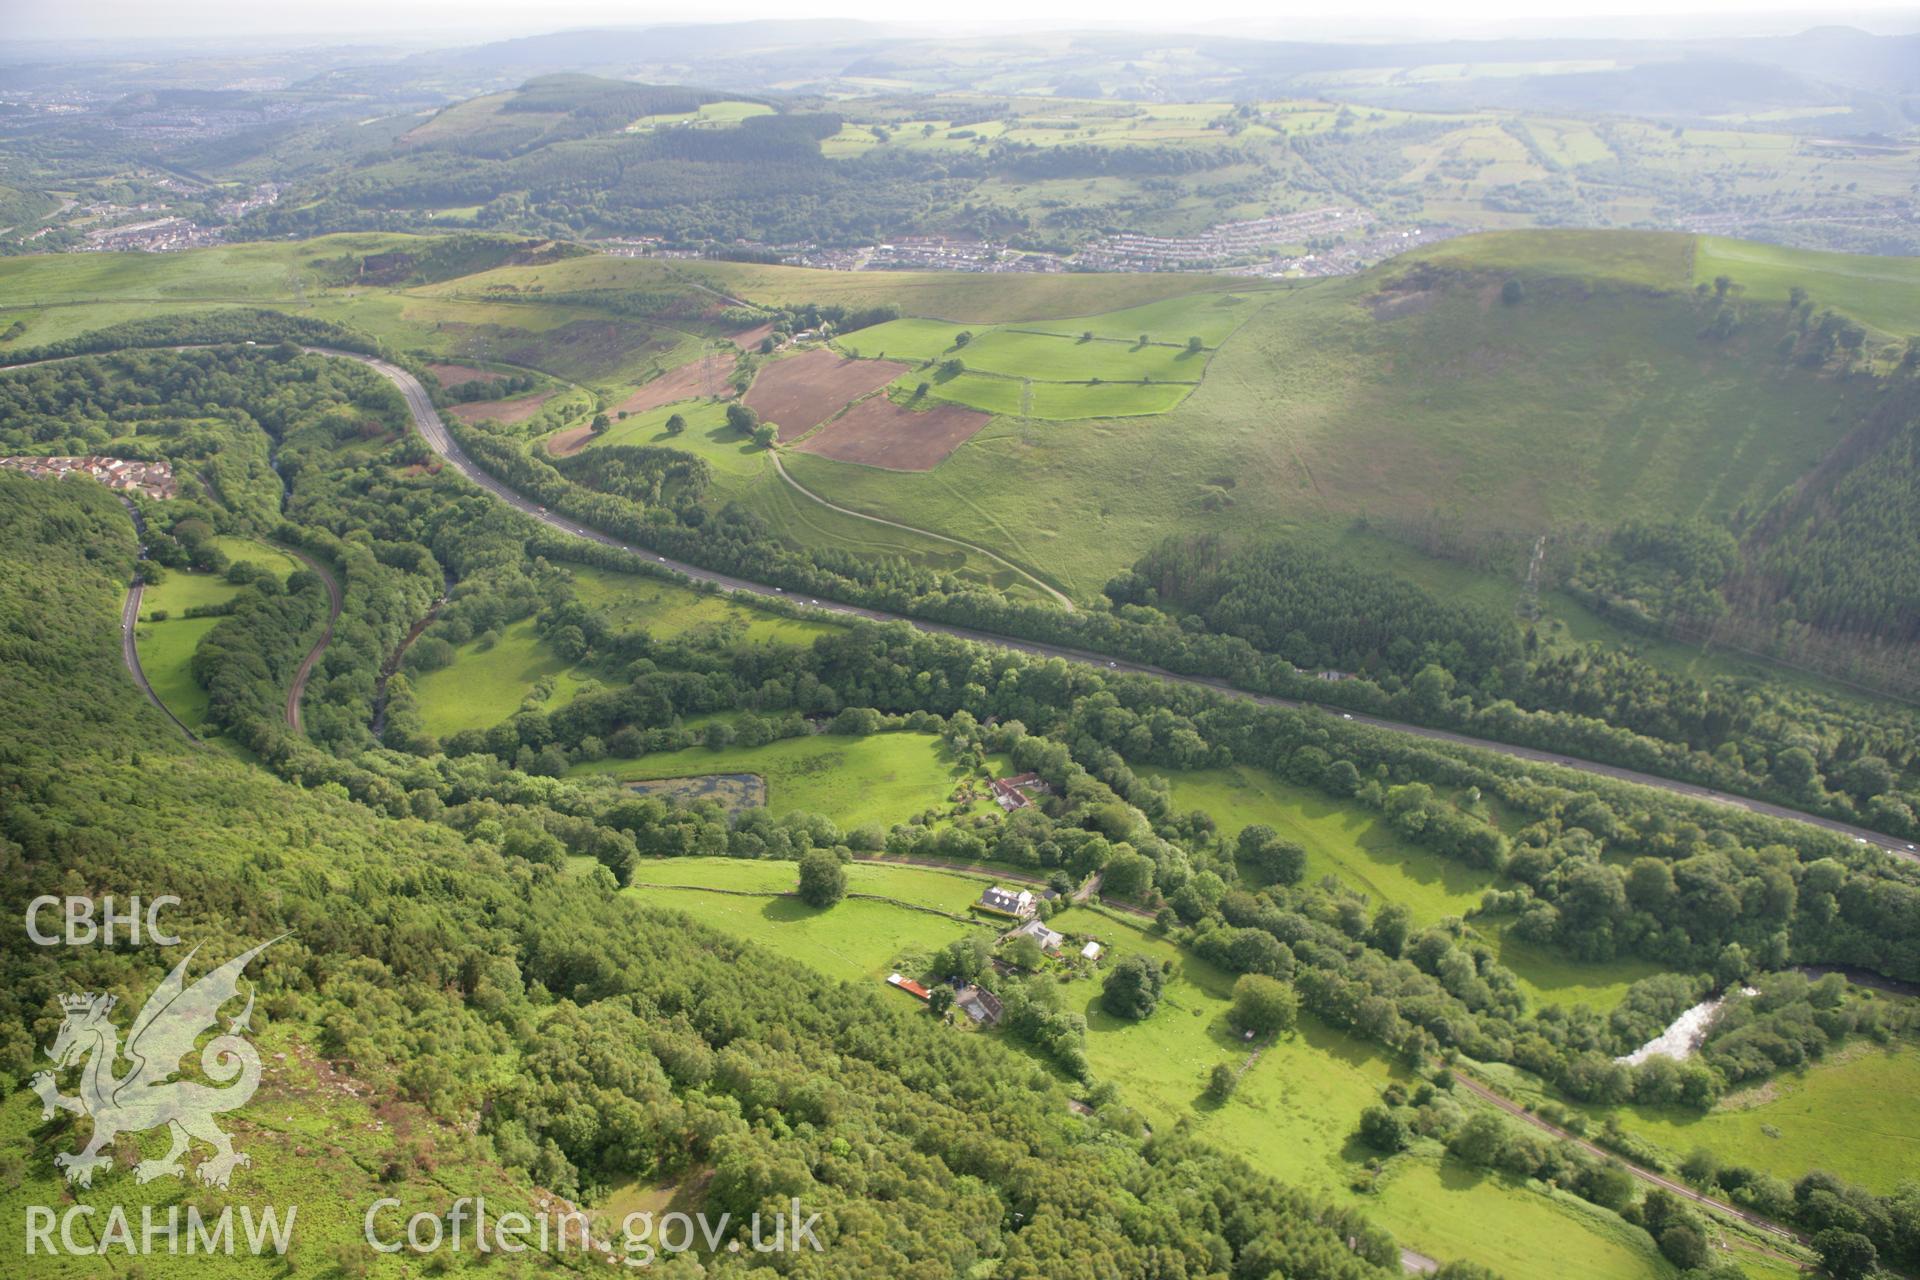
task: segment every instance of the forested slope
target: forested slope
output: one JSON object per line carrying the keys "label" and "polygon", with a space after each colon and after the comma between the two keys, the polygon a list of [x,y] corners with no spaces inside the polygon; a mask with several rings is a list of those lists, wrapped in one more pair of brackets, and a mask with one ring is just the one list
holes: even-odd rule
{"label": "forested slope", "polygon": [[[1073,1117],[1061,1085],[997,1043],[962,1037],[688,924],[606,893],[606,881],[510,852],[544,813],[538,804],[508,806],[464,836],[434,822],[380,817],[330,788],[308,791],[216,754],[192,751],[144,704],[118,667],[115,617],[131,554],[131,532],[104,490],[0,475],[1,788],[6,911],[19,920],[31,894],[64,887],[177,893],[176,931],[216,956],[291,930],[257,969],[259,1022],[405,1116],[386,1193],[437,1205],[470,1183],[577,1194],[621,1180],[706,1178],[705,1207],[741,1215],[795,1196],[823,1215],[825,1253],[799,1255],[790,1274],[945,1275],[966,1259],[998,1258],[999,1274],[1039,1277],[1210,1274],[1229,1259],[1295,1276],[1382,1276],[1394,1255],[1382,1237],[1171,1135],[1143,1145]],[[37,1106],[20,1088],[59,1016],[55,996],[81,985],[114,992],[136,1007],[174,958],[157,949],[52,953],[28,946],[17,931],[6,935],[4,1009],[8,1129],[25,1137],[5,1199],[17,1206],[58,1197],[50,1151],[72,1145],[75,1123],[27,1121]],[[342,1182],[293,1178],[314,1253],[346,1242],[378,1183],[359,1174]],[[279,1139],[255,1139],[260,1172],[301,1159]],[[192,1274],[193,1260],[149,1259],[148,1274]],[[94,1198],[126,1194],[123,1170],[96,1182]],[[258,1187],[241,1170],[232,1195],[246,1201]],[[723,1253],[711,1268],[746,1267]]]}

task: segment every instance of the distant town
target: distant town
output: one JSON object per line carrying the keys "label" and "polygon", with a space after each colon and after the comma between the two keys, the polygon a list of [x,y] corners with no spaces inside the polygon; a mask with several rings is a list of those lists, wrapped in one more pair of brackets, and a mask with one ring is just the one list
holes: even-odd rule
{"label": "distant town", "polygon": [[638,237],[591,242],[602,251],[616,256],[673,258],[748,257],[795,266],[838,271],[948,271],[969,273],[1152,272],[1200,271],[1268,278],[1349,275],[1410,248],[1464,234],[1467,229],[1443,225],[1381,227],[1367,210],[1344,206],[1328,206],[1269,217],[1218,224],[1192,236],[1168,237],[1122,232],[1102,235],[1070,255],[1023,249],[1003,241],[916,235],[868,246],[764,245],[742,240],[725,246],[694,248],[672,245],[662,239]]}

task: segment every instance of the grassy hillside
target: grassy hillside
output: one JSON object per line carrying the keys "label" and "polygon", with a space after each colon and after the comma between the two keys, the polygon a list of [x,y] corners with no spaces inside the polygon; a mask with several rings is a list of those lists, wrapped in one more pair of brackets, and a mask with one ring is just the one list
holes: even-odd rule
{"label": "grassy hillside", "polygon": [[[477,270],[507,258],[514,240],[498,236],[440,237],[378,233],[349,233],[294,243],[236,243],[179,254],[113,253],[20,256],[0,260],[0,296],[11,304],[49,305],[101,300],[154,301],[293,302],[314,291],[333,287],[408,284],[422,278]],[[368,256],[390,258],[377,279],[365,280],[360,263]]]}
{"label": "grassy hillside", "polygon": [[1479,270],[1506,271],[1632,283],[1659,290],[1691,287],[1697,237],[1681,233],[1582,231],[1578,230],[1530,230],[1522,232],[1494,232],[1458,238],[1414,251],[1412,260]]}
{"label": "grassy hillside", "polygon": [[[1688,296],[1655,297],[1615,287],[1596,293],[1546,279],[1518,306],[1499,303],[1499,278],[1437,276],[1428,287],[1383,286],[1372,277],[1310,285],[1261,308],[1211,359],[1204,382],[1176,409],[1160,417],[1056,426],[997,420],[930,475],[901,477],[803,456],[789,464],[801,482],[840,503],[991,545],[1015,546],[1082,597],[1172,529],[1234,533],[1290,528],[1330,538],[1357,520],[1416,536],[1430,531],[1470,543],[1494,534],[1521,538],[1611,524],[1634,515],[1722,515],[1762,504],[1825,456],[1866,408],[1865,393],[1781,364],[1765,329],[1718,344],[1702,341],[1700,307]],[[1669,242],[1626,238],[1632,263],[1657,263]],[[1685,273],[1682,243],[1663,267]]]}
{"label": "grassy hillside", "polygon": [[1220,293],[1246,288],[1243,280],[1198,274],[1012,275],[977,276],[944,272],[836,272],[781,266],[688,260],[676,261],[590,257],[526,267],[503,267],[425,290],[428,294],[533,294],[605,290],[678,291],[690,286],[708,294],[717,303],[730,299],[769,305],[813,303],[862,307],[892,304],[906,314],[974,324],[1048,320],[1092,314],[1201,292]]}
{"label": "grassy hillside", "polygon": [[1791,288],[1804,288],[1819,306],[1831,307],[1893,337],[1920,334],[1920,305],[1915,302],[1920,269],[1912,258],[1824,252],[1717,236],[1679,233],[1531,230],[1467,236],[1413,252],[1412,260],[1473,269],[1533,273],[1636,284],[1663,291],[1711,284],[1720,276],[1732,277],[1746,299],[1784,304]]}
{"label": "grassy hillside", "polygon": [[1892,337],[1920,336],[1920,259],[1821,253],[1712,236],[1697,239],[1693,260],[1695,283],[1710,283],[1721,275],[1731,276],[1743,286],[1746,297],[1784,303],[1793,287],[1804,289],[1818,305],[1833,307]]}
{"label": "grassy hillside", "polygon": [[[1258,293],[1227,278],[1178,275],[1004,277],[813,271],[739,264],[551,256],[500,266],[501,241],[372,236],[241,246],[195,255],[73,255],[0,265],[0,307],[17,306],[34,340],[51,340],[153,308],[203,308],[229,293],[342,322],[429,357],[542,369],[587,388],[558,397],[540,427],[586,422],[594,402],[611,409],[658,370],[700,356],[721,334],[720,311],[736,298],[898,305],[911,317],[841,336],[840,347],[869,355],[964,359],[968,373],[911,370],[888,393],[973,405],[999,416],[930,473],[886,472],[800,452],[788,457],[793,478],[834,504],[990,549],[1083,600],[1167,533],[1287,534],[1509,610],[1517,601],[1532,540],[1547,535],[1561,575],[1589,542],[1628,519],[1748,520],[1831,455],[1873,409],[1870,385],[1782,359],[1777,301],[1804,270],[1816,305],[1899,325],[1899,282],[1865,278],[1880,261],[1778,251],[1674,234],[1527,231],[1459,238],[1365,276]],[[834,512],[796,492],[706,404],[686,407],[694,428],[674,439],[659,430],[672,407],[616,423],[599,443],[665,445],[698,453],[715,467],[712,506],[737,501],[792,545],[892,557],[1027,595],[1019,575],[956,544]],[[1644,644],[1565,596],[1547,595],[1549,630]],[[1711,278],[1730,273],[1736,326],[1725,339],[1702,335],[1716,319]],[[1854,679],[1870,674],[1790,645],[1786,655]],[[366,265],[394,254],[413,263],[390,281]],[[1190,377],[1205,368],[1201,385],[1112,381],[1119,376]],[[1774,637],[1754,632],[1732,638],[1743,649],[1771,651]],[[118,294],[166,301],[41,302]],[[1509,277],[1523,284],[1521,302],[1496,300]],[[1652,650],[1682,669],[1699,655]]]}

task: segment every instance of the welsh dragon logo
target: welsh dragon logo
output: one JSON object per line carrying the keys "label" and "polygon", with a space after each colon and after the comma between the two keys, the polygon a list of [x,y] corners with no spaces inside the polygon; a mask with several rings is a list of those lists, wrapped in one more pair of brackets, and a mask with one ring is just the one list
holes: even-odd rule
{"label": "welsh dragon logo", "polygon": [[[93,1132],[83,1151],[55,1156],[68,1181],[89,1188],[96,1168],[114,1163],[109,1148],[117,1135],[168,1127],[172,1145],[162,1158],[139,1160],[133,1171],[141,1184],[161,1176],[183,1177],[182,1158],[195,1138],[213,1147],[215,1153],[197,1166],[199,1181],[226,1189],[235,1168],[252,1162],[213,1121],[216,1115],[245,1105],[259,1086],[262,1066],[256,1049],[239,1034],[249,1029],[254,997],[249,991],[246,1008],[200,1050],[200,1065],[207,1078],[225,1087],[172,1079],[202,1033],[215,1026],[222,1006],[237,996],[238,981],[247,964],[277,938],[237,956],[188,985],[185,972],[198,947],[188,953],[149,998],[136,1016],[123,1051],[111,1015],[116,997],[79,992],[60,998],[65,1017],[48,1055],[60,1071],[83,1061],[77,1098],[59,1094],[54,1072],[39,1072],[30,1082],[42,1101],[43,1120],[61,1109],[92,1118]],[[121,1058],[133,1065],[123,1076],[113,1074]]]}

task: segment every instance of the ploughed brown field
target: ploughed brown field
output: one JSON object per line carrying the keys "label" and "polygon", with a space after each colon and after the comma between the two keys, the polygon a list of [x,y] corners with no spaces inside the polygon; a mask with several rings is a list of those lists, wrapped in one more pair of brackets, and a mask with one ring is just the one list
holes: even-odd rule
{"label": "ploughed brown field", "polygon": [[445,388],[473,381],[493,382],[501,380],[505,375],[499,372],[456,363],[431,363],[426,366]]}
{"label": "ploughed brown field", "polygon": [[742,350],[756,350],[762,341],[772,333],[774,327],[770,322],[730,335],[730,341]]}
{"label": "ploughed brown field", "polygon": [[456,405],[446,410],[470,424],[490,419],[505,424],[519,423],[533,417],[554,394],[554,390],[546,390],[515,398],[495,401],[473,402]]}
{"label": "ploughed brown field", "polygon": [[848,359],[829,349],[819,348],[769,364],[760,371],[744,400],[763,420],[778,424],[780,440],[791,440],[823,422],[856,398],[873,392],[907,371],[907,365],[892,361]]}
{"label": "ploughed brown field", "polygon": [[728,379],[733,373],[736,357],[729,354],[722,356],[703,356],[669,370],[638,388],[615,408],[615,412],[640,413],[680,401],[730,393]]}
{"label": "ploughed brown field", "polygon": [[547,436],[544,441],[544,447],[549,454],[556,457],[567,457],[582,450],[593,438],[593,430],[591,424],[574,427]]}
{"label": "ploughed brown field", "polygon": [[989,422],[990,414],[945,403],[920,411],[906,408],[881,395],[860,402],[816,435],[795,446],[798,450],[837,460],[902,471],[929,471]]}

